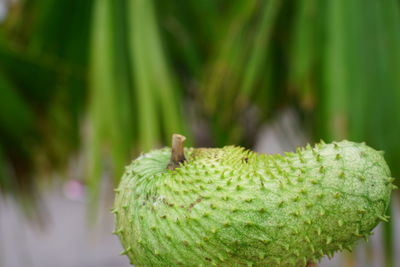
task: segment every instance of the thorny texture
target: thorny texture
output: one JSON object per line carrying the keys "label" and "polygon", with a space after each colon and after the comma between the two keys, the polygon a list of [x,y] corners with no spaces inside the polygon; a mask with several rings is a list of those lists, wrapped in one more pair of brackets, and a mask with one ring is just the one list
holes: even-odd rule
{"label": "thorny texture", "polygon": [[350,248],[358,238],[367,238],[380,220],[386,221],[385,211],[389,203],[393,180],[390,176],[390,171],[381,153],[363,144],[343,141],[330,144],[319,143],[314,147],[307,147],[285,155],[262,155],[237,147],[230,146],[219,149],[185,149],[187,160],[174,170],[166,170],[171,153],[169,148],[153,151],[136,159],[127,169],[118,188],[113,212],[116,216],[116,230],[125,250],[121,253],[127,255],[133,264],[140,266],[304,266],[309,262],[316,262],[324,255],[332,256],[337,251]]}

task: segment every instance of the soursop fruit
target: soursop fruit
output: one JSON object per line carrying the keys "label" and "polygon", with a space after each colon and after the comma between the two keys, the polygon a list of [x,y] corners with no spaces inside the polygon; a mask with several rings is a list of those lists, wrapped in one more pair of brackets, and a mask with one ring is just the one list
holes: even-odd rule
{"label": "soursop fruit", "polygon": [[258,154],[240,147],[230,146],[219,148],[184,148],[184,161],[170,169],[171,148],[166,148],[152,151],[139,157],[128,166],[116,191],[115,207],[116,231],[125,250],[121,253],[127,255],[133,264],[140,266],[305,266],[310,262],[316,262],[324,255],[332,256],[338,250],[349,249],[359,238],[367,238],[379,221],[386,221],[385,211],[390,200],[393,179],[382,154],[364,144],[344,141],[327,144],[321,143],[312,147],[308,146],[283,156]]}

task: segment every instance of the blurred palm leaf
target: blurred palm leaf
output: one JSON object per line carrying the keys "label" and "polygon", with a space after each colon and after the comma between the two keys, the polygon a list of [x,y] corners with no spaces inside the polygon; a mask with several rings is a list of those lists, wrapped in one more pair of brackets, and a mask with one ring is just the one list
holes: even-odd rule
{"label": "blurred palm leaf", "polygon": [[[205,70],[204,80],[200,88],[200,98],[203,102],[206,113],[209,115],[214,133],[213,137],[218,146],[228,143],[239,143],[245,134],[241,131],[242,125],[231,122],[243,117],[244,111],[250,107],[253,100],[259,98],[263,91],[270,91],[272,83],[270,76],[266,75],[272,67],[269,51],[273,47],[270,42],[271,37],[282,3],[278,0],[269,1],[236,1],[231,4],[224,28],[216,46],[216,50],[210,58],[209,68]],[[269,111],[268,99],[263,98],[262,103],[265,112]],[[255,89],[262,86],[262,90]]]}
{"label": "blurred palm leaf", "polygon": [[135,153],[148,150],[163,143],[168,143],[170,136],[176,132],[188,134],[185,128],[185,121],[180,105],[181,92],[170,72],[166,58],[163,51],[161,38],[152,1],[142,0],[119,2],[96,0],[93,17],[93,30],[91,46],[91,94],[89,115],[91,127],[91,135],[89,139],[89,173],[92,197],[95,203],[99,193],[99,186],[103,163],[107,154],[111,155],[113,176],[117,183],[127,162]]}
{"label": "blurred palm leaf", "polygon": [[[2,26],[0,34],[0,64],[1,80],[0,90],[4,104],[1,112],[4,123],[0,133],[5,171],[0,188],[7,188],[13,191],[29,193],[34,188],[33,173],[44,172],[48,173],[52,169],[65,166],[72,151],[78,146],[78,123],[82,108],[84,96],[84,80],[85,58],[87,39],[84,35],[89,29],[88,19],[90,12],[90,1],[85,5],[81,3],[76,10],[76,23],[69,23],[72,21],[61,20],[54,24],[48,23],[56,18],[60,14],[65,14],[65,6],[53,5],[54,1],[29,1],[24,4],[17,2],[10,11],[9,18]],[[60,35],[64,36],[68,29],[75,39],[60,39]],[[69,1],[75,3],[79,5],[80,1]],[[65,18],[71,18],[66,14]]]}

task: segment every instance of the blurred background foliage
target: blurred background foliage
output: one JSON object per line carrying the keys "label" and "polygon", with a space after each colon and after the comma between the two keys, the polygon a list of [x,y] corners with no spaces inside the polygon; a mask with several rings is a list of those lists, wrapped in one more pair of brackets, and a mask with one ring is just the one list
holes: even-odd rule
{"label": "blurred background foliage", "polygon": [[[278,0],[235,0],[165,1],[143,0],[118,1],[104,0],[6,0],[2,5],[7,8],[0,25],[0,189],[16,196],[32,195],[40,180],[48,180],[54,171],[63,171],[72,156],[82,150],[85,154],[85,175],[93,203],[97,201],[103,173],[108,171],[117,183],[126,164],[142,151],[169,144],[171,133],[178,132],[188,136],[189,145],[212,146],[236,144],[252,148],[261,125],[289,106],[295,109],[304,129],[313,140],[323,139],[327,141],[346,138],[355,141],[364,141],[375,148],[383,150],[395,177],[400,177],[400,22],[400,2],[396,0],[337,0],[333,1],[311,0],[288,1]],[[389,245],[391,236],[389,227],[386,236]]]}

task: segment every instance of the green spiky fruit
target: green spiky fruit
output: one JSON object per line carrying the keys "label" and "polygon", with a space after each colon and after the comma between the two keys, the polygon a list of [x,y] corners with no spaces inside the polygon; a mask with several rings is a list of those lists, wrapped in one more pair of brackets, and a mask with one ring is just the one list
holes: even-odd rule
{"label": "green spiky fruit", "polygon": [[367,238],[380,220],[386,220],[385,211],[388,205],[393,184],[389,169],[381,153],[363,144],[344,141],[330,144],[318,144],[313,148],[309,147],[284,155],[262,155],[237,147],[225,147],[220,149],[190,148],[185,149],[186,161],[172,171],[166,168],[172,152],[169,148],[153,151],[138,158],[129,165],[116,192],[114,212],[116,216],[116,231],[125,250],[121,253],[128,255],[133,264],[140,266],[304,266],[309,262],[314,262],[326,255],[331,256],[337,251],[350,248],[358,238]]}

